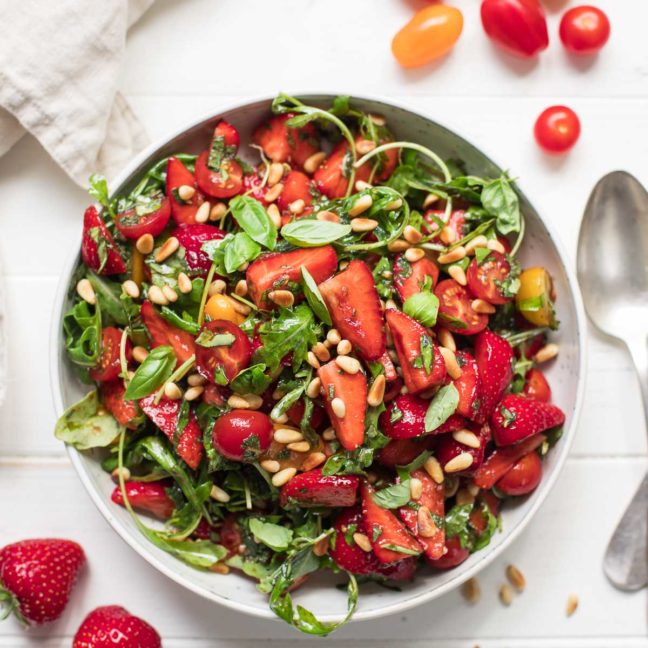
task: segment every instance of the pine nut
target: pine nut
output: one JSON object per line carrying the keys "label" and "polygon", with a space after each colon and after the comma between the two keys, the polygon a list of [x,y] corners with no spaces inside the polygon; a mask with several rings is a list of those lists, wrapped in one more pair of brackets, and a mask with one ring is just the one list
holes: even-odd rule
{"label": "pine nut", "polygon": [[178,400],[182,398],[183,394],[181,389],[176,383],[172,382],[167,382],[164,386],[164,395],[168,398],[172,400]]}
{"label": "pine nut", "polygon": [[386,270],[381,273],[382,278],[389,279],[391,279],[393,276],[393,272],[388,270]]}
{"label": "pine nut", "polygon": [[330,427],[326,429],[325,429],[323,433],[322,434],[322,439],[326,441],[332,441],[336,440],[336,433],[334,429],[335,428]]}
{"label": "pine nut", "polygon": [[450,473],[459,472],[468,469],[472,465],[473,461],[473,456],[467,452],[463,452],[453,458],[445,464],[444,469],[445,473]]}
{"label": "pine nut", "polygon": [[404,255],[406,260],[411,263],[415,263],[421,260],[425,255],[425,251],[420,248],[410,248],[405,251]]}
{"label": "pine nut", "polygon": [[204,391],[204,387],[201,385],[189,387],[186,391],[184,396],[185,400],[189,401],[193,401],[197,399],[202,395]]}
{"label": "pine nut", "polygon": [[438,202],[439,198],[440,197],[435,194],[431,193],[429,193],[424,200],[423,205],[424,208],[426,208],[437,202]]}
{"label": "pine nut", "polygon": [[346,355],[350,353],[352,349],[352,345],[350,341],[346,339],[341,339],[337,346],[337,353],[340,355]]}
{"label": "pine nut", "polygon": [[277,473],[280,469],[280,463],[275,460],[269,459],[260,462],[260,466],[268,473]]}
{"label": "pine nut", "polygon": [[466,251],[463,246],[459,246],[446,253],[439,256],[437,261],[441,264],[447,264],[454,263],[462,259],[466,256]]}
{"label": "pine nut", "polygon": [[349,218],[354,218],[358,216],[366,211],[372,207],[373,201],[372,197],[368,194],[364,194],[356,200],[351,208],[348,213]]}
{"label": "pine nut", "polygon": [[284,413],[274,417],[271,416],[271,419],[274,423],[279,424],[286,424],[289,419],[288,414]]}
{"label": "pine nut", "polygon": [[452,475],[448,475],[444,481],[444,495],[445,499],[453,497],[457,493],[459,485],[459,479]]}
{"label": "pine nut", "polygon": [[378,222],[372,219],[364,218],[357,218],[351,221],[351,228],[353,232],[357,232],[359,233],[372,231],[378,227]]}
{"label": "pine nut", "polygon": [[332,222],[339,223],[340,219],[338,215],[333,212],[328,210],[324,210],[317,213],[316,219],[322,221]]}
{"label": "pine nut", "polygon": [[319,369],[321,365],[316,355],[311,351],[310,350],[307,354],[306,358],[306,362],[312,367],[316,369]]}
{"label": "pine nut", "polygon": [[313,353],[314,353],[320,362],[326,362],[331,359],[330,353],[328,349],[322,342],[317,342],[312,348]]}
{"label": "pine nut", "polygon": [[78,281],[76,288],[77,293],[83,300],[91,305],[96,305],[96,295],[93,287],[89,280],[85,278]]}
{"label": "pine nut", "polygon": [[242,303],[236,300],[232,300],[231,305],[234,310],[238,313],[242,315],[247,316],[251,312],[251,308],[245,304]]}
{"label": "pine nut", "polygon": [[575,594],[571,594],[568,598],[566,606],[566,613],[567,617],[571,617],[576,611],[578,607],[579,603],[579,599]]}
{"label": "pine nut", "polygon": [[147,296],[154,304],[161,305],[168,305],[169,302],[162,290],[159,286],[154,285],[149,287],[148,291]]}
{"label": "pine nut", "polygon": [[301,469],[304,471],[308,471],[313,469],[322,464],[326,459],[326,455],[322,452],[314,452],[309,455],[301,465]]}
{"label": "pine nut", "polygon": [[358,192],[364,191],[364,190],[372,188],[371,184],[362,180],[357,180],[355,183],[355,190]]}
{"label": "pine nut", "polygon": [[304,440],[303,434],[297,430],[290,428],[279,428],[274,431],[273,439],[278,443],[287,444],[299,442]]}
{"label": "pine nut", "polygon": [[242,397],[247,401],[249,405],[249,409],[258,410],[263,404],[263,398],[257,394],[249,393]]}
{"label": "pine nut", "polygon": [[350,356],[346,355],[338,355],[335,360],[336,363],[345,373],[353,375],[358,373],[361,368],[360,362],[356,359]]}
{"label": "pine nut", "polygon": [[282,470],[273,475],[272,480],[272,484],[276,487],[280,487],[284,485],[292,479],[296,475],[297,471],[294,467],[290,467]]}
{"label": "pine nut", "polygon": [[267,183],[270,188],[280,182],[283,176],[284,172],[284,167],[282,163],[276,162],[270,164],[267,180]]}
{"label": "pine nut", "polygon": [[356,142],[356,150],[358,154],[363,155],[368,153],[376,148],[376,143],[371,140],[363,139]]}
{"label": "pine nut", "polygon": [[345,417],[346,411],[346,406],[344,401],[338,397],[334,397],[331,402],[331,408],[333,413],[336,417],[341,419]]}
{"label": "pine nut", "polygon": [[168,285],[164,285],[162,288],[162,292],[166,298],[169,302],[173,302],[177,301],[178,297],[177,293],[172,287]]}
{"label": "pine nut", "polygon": [[226,285],[225,281],[221,279],[218,279],[213,281],[210,285],[208,290],[208,294],[210,297],[216,294],[223,294],[227,286]]}
{"label": "pine nut", "polygon": [[310,444],[306,441],[299,441],[301,442],[296,442],[288,444],[287,447],[290,450],[295,452],[302,453],[309,452],[310,448]]}
{"label": "pine nut", "polygon": [[333,345],[338,345],[342,338],[340,334],[337,329],[333,328],[327,332],[326,340]]}
{"label": "pine nut", "polygon": [[306,202],[302,199],[298,199],[289,204],[289,211],[294,215],[298,215],[302,213],[306,206]]}
{"label": "pine nut", "polygon": [[139,346],[135,346],[132,351],[132,356],[135,361],[141,364],[146,358],[150,354],[145,347]]}
{"label": "pine nut", "polygon": [[385,126],[387,122],[385,117],[381,115],[373,114],[368,114],[369,119],[376,125],[379,126]]}
{"label": "pine nut", "polygon": [[456,499],[456,504],[462,506],[470,504],[470,505],[474,505],[475,498],[467,489],[463,488],[458,490],[455,497]]}
{"label": "pine nut", "polygon": [[487,248],[493,251],[497,252],[504,255],[506,251],[504,246],[499,240],[495,239],[490,239],[487,244]]}
{"label": "pine nut", "polygon": [[499,597],[502,603],[506,606],[510,606],[513,600],[513,593],[511,589],[508,585],[505,584],[500,587],[499,592]]}
{"label": "pine nut", "polygon": [[457,265],[451,265],[448,269],[448,273],[450,277],[456,281],[459,285],[463,286],[467,286],[467,277],[465,272],[461,266]]}
{"label": "pine nut", "polygon": [[534,356],[534,360],[538,363],[543,363],[548,361],[554,358],[558,355],[559,351],[559,346],[554,343],[549,343],[541,348]]}
{"label": "pine nut", "polygon": [[189,201],[195,195],[196,191],[194,187],[189,185],[181,185],[177,190],[178,196],[184,201]]}
{"label": "pine nut", "polygon": [[382,403],[384,396],[386,385],[386,377],[382,374],[375,378],[368,393],[367,400],[368,404],[373,407],[377,407]]}
{"label": "pine nut", "polygon": [[183,272],[179,273],[177,278],[178,288],[182,294],[187,294],[191,292],[193,287],[192,280]]}
{"label": "pine nut", "polygon": [[387,247],[390,252],[398,253],[403,252],[410,248],[410,244],[405,240],[401,239],[397,239],[390,242]]}
{"label": "pine nut", "polygon": [[218,562],[209,568],[210,571],[223,575],[226,575],[230,573],[230,567],[222,562]]}
{"label": "pine nut", "polygon": [[154,247],[154,238],[150,233],[146,233],[139,237],[136,242],[135,246],[138,252],[144,255],[148,255],[153,251]]}
{"label": "pine nut", "polygon": [[455,340],[453,334],[447,328],[440,327],[437,332],[439,342],[441,346],[451,350],[451,351],[456,352],[457,349]]}
{"label": "pine nut", "polygon": [[457,239],[457,235],[455,231],[452,227],[448,226],[444,226],[441,231],[439,235],[439,239],[446,245],[450,245],[454,243]]}
{"label": "pine nut", "polygon": [[473,604],[478,602],[481,596],[481,589],[478,582],[476,578],[471,578],[463,584],[462,589],[462,594],[465,600],[470,603]]}
{"label": "pine nut", "polygon": [[136,282],[130,279],[123,282],[122,287],[124,293],[128,296],[135,299],[139,298],[140,294],[140,290]]}
{"label": "pine nut", "polygon": [[485,314],[492,314],[496,312],[496,308],[494,306],[482,299],[474,299],[471,303],[471,307],[476,313]]}
{"label": "pine nut", "polygon": [[120,467],[116,467],[111,473],[112,480],[119,483],[120,473],[123,477],[124,481],[128,481],[131,477],[131,471],[125,466]]}
{"label": "pine nut", "polygon": [[303,167],[307,174],[311,174],[315,173],[326,157],[326,153],[322,151],[313,154],[307,158],[304,162]]}
{"label": "pine nut", "polygon": [[197,223],[206,223],[209,219],[211,211],[211,206],[209,202],[203,202],[198,208],[195,214],[194,218]]}
{"label": "pine nut", "polygon": [[165,242],[162,246],[158,251],[155,257],[155,260],[157,263],[161,263],[175,253],[179,248],[179,242],[177,238],[172,236],[168,239]]}
{"label": "pine nut", "polygon": [[433,537],[438,532],[438,528],[431,517],[431,513],[428,507],[422,506],[418,509],[417,516],[417,523],[419,535],[425,538]]}
{"label": "pine nut", "polygon": [[421,480],[417,478],[413,477],[410,480],[410,493],[411,499],[415,501],[419,500],[422,494],[423,488],[423,484]]}
{"label": "pine nut", "polygon": [[276,229],[280,229],[282,222],[281,215],[280,211],[278,207],[275,203],[271,203],[266,209],[268,216]]}
{"label": "pine nut", "polygon": [[239,296],[244,297],[248,292],[248,286],[246,280],[242,279],[237,282],[237,283],[234,290],[235,294]]}
{"label": "pine nut", "polygon": [[227,401],[228,406],[233,409],[251,409],[250,404],[247,399],[243,397],[236,394],[232,394]]}
{"label": "pine nut", "polygon": [[325,555],[328,551],[330,542],[328,536],[318,541],[313,545],[312,550],[315,556],[321,557]]}
{"label": "pine nut", "polygon": [[404,239],[413,245],[417,244],[421,241],[423,237],[421,232],[411,225],[407,225],[403,231],[403,235]]}
{"label": "pine nut", "polygon": [[402,199],[401,198],[397,198],[397,199],[391,201],[385,205],[384,209],[387,211],[393,211],[401,208],[403,203]]}
{"label": "pine nut", "polygon": [[268,292],[268,296],[270,300],[279,306],[286,308],[292,307],[294,303],[294,297],[293,293],[288,290],[276,290]]}
{"label": "pine nut", "polygon": [[210,493],[210,497],[218,502],[225,503],[229,502],[231,498],[229,494],[218,486],[214,484],[211,489]]}
{"label": "pine nut", "polygon": [[481,248],[487,248],[488,240],[484,235],[478,235],[470,241],[465,245],[466,253],[469,257],[470,256],[474,255],[476,249]]}
{"label": "pine nut", "polygon": [[475,497],[479,494],[480,490],[480,486],[479,488],[474,482],[469,482],[466,487],[467,489],[473,497]]}
{"label": "pine nut", "polygon": [[359,532],[355,532],[352,537],[355,543],[362,551],[367,552],[372,552],[372,546],[368,536]]}
{"label": "pine nut", "polygon": [[308,385],[305,391],[306,395],[310,398],[313,399],[317,398],[320,392],[321,386],[321,381],[319,377],[315,377],[317,378],[312,379]]}
{"label": "pine nut", "polygon": [[283,183],[279,182],[266,192],[264,199],[267,203],[271,203],[277,200],[277,199],[281,194],[284,188]]}
{"label": "pine nut", "polygon": [[443,346],[440,346],[439,349],[444,361],[447,373],[449,374],[451,378],[455,380],[460,378],[462,374],[462,370],[459,365],[457,361],[455,353],[451,350]]}
{"label": "pine nut", "polygon": [[468,447],[476,449],[481,446],[481,442],[479,437],[474,433],[469,430],[465,429],[461,429],[456,431],[452,433],[453,438],[456,442],[464,445]]}
{"label": "pine nut", "polygon": [[506,575],[509,581],[518,592],[523,592],[526,586],[526,580],[523,574],[516,566],[511,564],[507,566],[506,571]]}
{"label": "pine nut", "polygon": [[213,222],[214,221],[218,221],[223,219],[227,213],[228,208],[226,204],[222,202],[216,202],[212,207],[209,214],[209,220]]}
{"label": "pine nut", "polygon": [[397,309],[397,306],[394,300],[390,299],[387,299],[385,303],[385,309]]}

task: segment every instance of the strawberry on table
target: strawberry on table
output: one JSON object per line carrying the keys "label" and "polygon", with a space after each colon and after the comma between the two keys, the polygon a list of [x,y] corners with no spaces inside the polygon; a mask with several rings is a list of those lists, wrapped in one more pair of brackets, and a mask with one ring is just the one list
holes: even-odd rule
{"label": "strawberry on table", "polygon": [[126,263],[113,238],[95,207],[91,206],[86,209],[84,216],[81,252],[82,260],[89,269],[101,275],[110,275],[126,273],[127,268]]}
{"label": "strawberry on table", "polygon": [[504,397],[491,416],[491,424],[495,443],[499,446],[508,446],[519,442],[526,438],[564,424],[565,416],[561,409],[554,405],[535,400],[521,395],[509,394]]}
{"label": "strawberry on table", "polygon": [[475,358],[478,370],[480,385],[480,405],[477,415],[473,417],[479,422],[485,422],[490,416],[511,382],[513,375],[512,365],[514,358],[513,350],[507,340],[489,330],[484,330],[475,337]]}
{"label": "strawberry on table", "polygon": [[133,615],[121,606],[111,605],[99,607],[88,614],[74,636],[72,648],[161,648],[162,644],[159,634],[153,627],[139,617]]}
{"label": "strawberry on table", "polygon": [[293,502],[295,506],[304,507],[314,506],[337,507],[352,507],[356,502],[359,483],[359,477],[352,475],[333,475],[329,476],[322,474],[322,470],[318,468],[297,475],[281,488],[280,497],[280,505],[285,508]]}

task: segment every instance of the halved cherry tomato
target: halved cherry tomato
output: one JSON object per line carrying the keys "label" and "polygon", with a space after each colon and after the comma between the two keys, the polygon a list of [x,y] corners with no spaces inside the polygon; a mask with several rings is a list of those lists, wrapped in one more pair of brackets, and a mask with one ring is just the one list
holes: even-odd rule
{"label": "halved cherry tomato", "polygon": [[462,372],[460,377],[452,381],[459,394],[459,402],[456,409],[456,413],[467,418],[473,419],[477,417],[479,408],[480,382],[477,365],[475,358],[467,352],[463,351],[457,351],[456,358]]}
{"label": "halved cherry tomato", "polygon": [[446,5],[436,4],[420,9],[414,16],[395,36],[392,42],[392,52],[401,66],[408,68],[416,67],[427,64],[449,52],[458,40],[463,28],[463,14],[457,9]]}
{"label": "halved cherry tomato", "polygon": [[272,440],[273,428],[271,419],[260,411],[240,410],[232,410],[217,419],[212,431],[212,442],[217,451],[230,460],[247,463],[252,463],[269,447]]}
{"label": "halved cherry tomato", "polygon": [[536,452],[530,452],[517,461],[497,483],[496,487],[506,495],[515,496],[525,495],[535,490],[542,478],[542,461]]}
{"label": "halved cherry tomato", "polygon": [[551,388],[542,371],[536,368],[532,368],[526,373],[525,380],[525,384],[523,390],[524,395],[535,400],[543,402],[551,402]]}
{"label": "halved cherry tomato", "polygon": [[171,216],[171,210],[169,198],[164,198],[161,202],[160,207],[154,211],[139,216],[134,208],[119,213],[115,220],[115,225],[124,237],[135,240],[144,234],[150,234],[155,237],[159,235],[165,228]]}
{"label": "halved cherry tomato", "polygon": [[468,287],[474,296],[495,305],[504,304],[513,298],[505,294],[502,289],[502,283],[510,276],[511,266],[505,256],[493,250],[480,264],[476,258],[471,261],[467,273]]}
{"label": "halved cherry tomato", "polygon": [[225,146],[234,148],[234,153],[237,152],[240,142],[240,136],[238,130],[231,124],[225,120],[220,120],[215,128],[213,137],[216,138],[222,137]]}
{"label": "halved cherry tomato", "polygon": [[439,317],[444,326],[450,330],[461,335],[473,335],[486,328],[488,321],[488,316],[474,311],[471,305],[471,299],[467,291],[453,279],[448,279],[439,283],[433,291],[439,300]]}
{"label": "halved cherry tomato", "polygon": [[196,180],[201,191],[214,198],[230,198],[239,193],[243,187],[243,171],[240,164],[235,160],[227,159],[223,160],[219,170],[215,171],[208,166],[209,156],[209,151],[203,151],[198,157],[196,161]]}
{"label": "halved cherry tomato", "polygon": [[[102,329],[101,350],[101,354],[96,366],[90,370],[89,374],[91,379],[97,382],[105,382],[114,380],[118,377],[121,369],[120,364],[120,344],[122,335],[122,331],[114,327],[106,327]],[[132,355],[132,346],[128,338],[126,341],[126,358],[128,362]]]}
{"label": "halved cherry tomato", "polygon": [[[231,322],[224,320],[214,320],[205,324],[202,328],[198,340],[202,336],[206,338],[204,344],[196,343],[196,364],[198,372],[205,378],[213,383],[220,383],[215,374],[218,370],[229,382],[243,369],[248,366],[251,356],[251,343],[249,339],[241,329]],[[215,336],[225,336],[235,338],[228,343],[210,346],[216,342]]]}
{"label": "halved cherry tomato", "polygon": [[437,559],[433,560],[428,559],[427,562],[433,567],[444,570],[453,568],[464,562],[470,555],[469,549],[462,547],[459,536],[454,536],[451,538],[447,539],[445,544],[447,551],[443,556]]}
{"label": "halved cherry tomato", "polygon": [[425,257],[413,263],[408,262],[404,255],[400,255],[395,258],[393,270],[394,274],[393,282],[403,303],[411,296],[421,292],[424,282],[428,279],[432,290],[437,282],[439,274],[439,270],[435,263],[430,259]]}
{"label": "halved cherry tomato", "polygon": [[[197,184],[193,173],[190,172],[181,161],[174,157],[170,157],[167,164],[166,175],[166,187],[165,191],[170,203],[172,217],[177,224],[192,224],[196,223],[195,218],[196,213],[201,204],[205,202],[205,198],[201,191],[196,188]],[[180,200],[177,191],[182,186],[189,186],[196,190],[192,198],[187,201]]]}
{"label": "halved cherry tomato", "polygon": [[156,312],[151,302],[147,300],[142,303],[140,312],[143,322],[150,335],[152,342],[152,347],[156,347],[166,345],[170,345],[173,349],[179,365],[183,363],[187,360],[194,354],[195,350],[194,340],[191,334],[176,327],[171,325]]}
{"label": "halved cherry tomato", "polygon": [[285,123],[295,115],[292,114],[274,116],[265,122],[254,132],[253,137],[254,142],[262,147],[266,156],[274,162],[291,162],[300,166],[312,155],[320,150],[319,138],[316,128],[310,123],[300,128],[289,128]]}
{"label": "halved cherry tomato", "polygon": [[579,118],[573,110],[565,106],[552,106],[543,111],[537,119],[534,128],[535,137],[538,143],[547,153],[564,153],[573,147],[579,138],[581,129]]}
{"label": "halved cherry tomato", "polygon": [[516,306],[525,319],[536,326],[550,326],[555,322],[555,317],[552,299],[553,289],[552,277],[544,267],[533,267],[523,271],[520,276],[520,287],[516,295]]}
{"label": "halved cherry tomato", "polygon": [[605,13],[596,7],[584,5],[572,8],[563,15],[560,25],[560,37],[566,49],[572,53],[586,55],[596,53],[607,43],[611,30],[609,21]]}

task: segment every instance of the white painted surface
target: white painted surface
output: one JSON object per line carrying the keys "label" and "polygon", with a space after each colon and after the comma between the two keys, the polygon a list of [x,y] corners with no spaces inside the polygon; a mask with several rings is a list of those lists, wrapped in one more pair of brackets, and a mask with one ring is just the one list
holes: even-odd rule
{"label": "white painted surface", "polygon": [[[285,91],[314,90],[366,93],[397,97],[464,135],[521,178],[525,191],[542,215],[558,226],[574,262],[580,217],[590,189],[602,174],[616,168],[627,169],[648,185],[648,52],[644,35],[648,6],[639,0],[597,0],[613,23],[613,38],[599,58],[589,63],[568,59],[557,39],[557,23],[564,0],[548,0],[552,45],[536,65],[515,61],[496,51],[481,33],[476,0],[454,0],[466,17],[465,33],[450,58],[426,70],[400,71],[389,53],[390,37],[424,0],[184,0],[161,0],[131,33],[122,87],[154,139],[233,99]],[[77,538],[87,550],[91,566],[63,619],[49,628],[25,634],[11,620],[0,625],[0,646],[66,646],[84,612],[101,603],[121,603],[155,624],[170,647],[247,646],[270,639],[299,641],[299,636],[280,624],[247,618],[209,604],[166,580],[123,544],[94,509],[51,433],[54,417],[49,390],[47,351],[50,314],[58,275],[79,232],[86,196],[63,175],[34,141],[24,139],[0,163],[0,244],[5,274],[10,347],[8,401],[0,412],[0,542],[47,534]],[[471,609],[456,592],[406,615],[347,627],[334,637],[341,645],[461,647],[646,647],[646,592],[628,595],[613,590],[599,568],[607,539],[647,466],[646,437],[635,377],[625,351],[591,331],[587,397],[571,459],[544,508],[506,557],[482,573],[483,600]],[[535,116],[550,103],[566,103],[578,111],[584,128],[581,141],[568,157],[547,159],[537,149],[530,134]],[[528,590],[504,610],[495,595],[507,562],[515,562],[527,575]],[[578,593],[582,604],[572,619],[565,618],[564,607],[568,594]]]}

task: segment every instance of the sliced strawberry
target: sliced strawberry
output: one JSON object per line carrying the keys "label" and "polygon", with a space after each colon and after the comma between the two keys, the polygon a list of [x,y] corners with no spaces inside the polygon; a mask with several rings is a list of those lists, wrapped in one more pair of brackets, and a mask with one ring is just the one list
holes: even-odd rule
{"label": "sliced strawberry", "polygon": [[319,506],[330,507],[350,507],[356,503],[359,483],[359,477],[352,475],[323,475],[320,468],[298,474],[282,487],[280,493],[280,505],[285,508],[290,506],[305,507]]}
{"label": "sliced strawberry", "polygon": [[202,245],[207,242],[213,240],[222,240],[227,233],[215,226],[203,224],[181,225],[172,231],[171,235],[177,238],[180,244],[184,248],[185,254],[185,260],[190,270],[194,271],[195,274],[202,275],[208,272],[213,262],[202,249]]}
{"label": "sliced strawberry", "polygon": [[[444,497],[444,484],[438,484],[423,470],[419,469],[412,472],[411,477],[420,480],[423,486],[421,495],[415,502],[411,502],[414,506],[407,505],[400,508],[398,512],[401,518],[423,547],[425,556],[432,560],[440,558],[445,553],[445,535],[444,526],[435,522],[432,516],[436,516],[438,520],[443,520],[445,514]],[[422,530],[419,521],[419,516],[424,515],[421,511],[422,506],[426,508],[429,513],[429,529]],[[436,527],[436,531],[432,530]]]}
{"label": "sliced strawberry", "polygon": [[428,436],[409,439],[400,439],[391,441],[379,451],[376,460],[381,465],[393,468],[398,465],[407,465],[422,453],[430,448],[433,442],[433,437]]}
{"label": "sliced strawberry", "polygon": [[[455,241],[462,239],[465,235],[464,229],[465,221],[465,211],[461,210],[456,210],[451,213],[447,225],[453,232]],[[429,209],[424,214],[424,218],[431,226],[431,232],[438,228],[435,220],[436,219],[443,221],[445,217],[445,210],[439,210]]]}
{"label": "sliced strawberry", "polygon": [[430,259],[425,257],[418,261],[411,263],[406,259],[404,255],[398,255],[394,261],[393,272],[393,282],[403,303],[411,296],[420,292],[425,283],[429,282],[432,291],[436,285],[439,274],[439,270],[435,263]]}
{"label": "sliced strawberry", "polygon": [[491,416],[491,423],[495,443],[499,446],[507,446],[515,444],[529,437],[549,429],[562,425],[565,420],[565,416],[561,409],[554,405],[531,399],[525,396],[514,394],[509,394],[504,397]]}
{"label": "sliced strawberry", "polygon": [[[139,401],[139,405],[147,416],[167,437],[173,444],[177,431],[178,420],[181,406],[179,401],[163,398],[159,403],[155,404],[155,393]],[[176,452],[192,469],[196,469],[201,461],[204,451],[202,440],[203,435],[194,413],[190,411],[189,420],[181,434],[177,443]]]}
{"label": "sliced strawberry", "polygon": [[[175,509],[175,504],[166,491],[170,484],[163,481],[150,482],[132,481],[126,481],[125,486],[126,494],[129,502],[133,508],[149,513],[161,519],[167,519],[172,515]],[[111,498],[114,503],[124,506],[124,500],[122,490],[118,484],[112,492]]]}
{"label": "sliced strawberry", "polygon": [[138,425],[141,414],[136,402],[132,401],[124,400],[125,388],[122,379],[118,379],[109,382],[105,382],[100,385],[100,395],[103,406],[112,414],[119,424],[130,429],[136,429]]}
{"label": "sliced strawberry", "polygon": [[387,351],[376,361],[382,365],[385,377],[387,382],[392,382],[398,380],[398,374],[394,365]]}
{"label": "sliced strawberry", "polygon": [[300,292],[301,278],[301,266],[305,267],[311,275],[316,283],[321,283],[333,274],[337,266],[337,256],[333,246],[324,246],[319,248],[299,249],[283,253],[271,253],[263,255],[250,264],[246,273],[246,278],[250,295],[257,306],[264,309],[271,309],[276,305],[267,298],[268,291],[286,289],[296,292]]}
{"label": "sliced strawberry", "polygon": [[313,185],[309,177],[301,171],[293,170],[282,180],[284,187],[277,200],[277,205],[281,211],[290,213],[289,208],[292,203],[298,200],[303,200],[306,207],[299,215],[299,217],[305,216],[313,210],[310,207],[313,201],[315,190]]}
{"label": "sliced strawberry", "polygon": [[[367,406],[367,380],[364,373],[349,374],[340,369],[334,360],[318,368],[318,376],[319,376],[326,409],[338,439],[344,448],[348,450],[354,450],[363,443],[365,432],[365,421]],[[331,403],[336,398],[342,399],[345,407],[345,413],[343,417],[336,416]]]}
{"label": "sliced strawberry", "polygon": [[464,351],[457,351],[456,358],[462,372],[459,378],[452,381],[459,394],[459,403],[455,412],[467,418],[472,419],[476,418],[480,405],[479,397],[480,391],[480,383],[478,369],[476,361],[472,355]]}
{"label": "sliced strawberry", "polygon": [[106,225],[94,206],[89,206],[84,214],[83,230],[81,252],[82,259],[85,265],[98,274],[107,275],[121,274],[127,271],[126,263]]}
{"label": "sliced strawberry", "polygon": [[[395,309],[386,309],[386,317],[394,343],[395,349],[399,359],[404,381],[410,393],[419,393],[442,383],[446,375],[445,363],[439,349],[434,345],[430,336],[425,328],[415,320],[404,313]],[[427,359],[430,365],[426,367],[426,353],[428,354]]]}
{"label": "sliced strawberry", "polygon": [[374,489],[364,480],[361,485],[361,498],[366,532],[378,560],[383,563],[392,563],[406,559],[410,556],[420,554],[423,549],[419,542],[411,536],[403,524],[391,511],[382,508],[373,500]]}
{"label": "sliced strawberry", "polygon": [[348,339],[363,359],[369,361],[378,359],[386,352],[386,340],[379,298],[371,271],[363,261],[353,259],[345,270],[319,285],[320,291],[327,305],[334,324],[344,339]]}
{"label": "sliced strawberry", "polygon": [[447,420],[438,427],[431,431],[430,434],[435,435],[445,434],[469,427],[469,422],[463,417],[457,414],[452,414]]}
{"label": "sliced strawberry", "polygon": [[551,388],[542,371],[536,368],[532,368],[527,371],[525,378],[525,384],[523,390],[524,395],[530,398],[546,403],[551,401]]}
{"label": "sliced strawberry", "polygon": [[[172,217],[177,224],[196,224],[195,216],[198,209],[205,200],[204,194],[198,189],[194,174],[188,170],[182,162],[174,157],[170,157],[167,163],[166,176],[166,194],[170,201]],[[190,186],[196,190],[192,198],[187,201],[181,200],[176,191],[183,185]]]}
{"label": "sliced strawberry", "polygon": [[452,434],[445,434],[438,436],[434,451],[436,457],[444,469],[449,462],[460,454],[467,453],[472,456],[472,464],[465,470],[460,473],[468,475],[472,474],[483,464],[485,450],[488,440],[486,436],[480,433],[478,427],[471,430],[478,436],[481,445],[477,448],[470,447],[455,440]]}
{"label": "sliced strawberry", "polygon": [[379,420],[380,428],[387,436],[393,439],[408,439],[423,436],[425,432],[425,416],[430,402],[408,393],[396,397],[387,407],[386,411],[382,413]]}
{"label": "sliced strawberry", "polygon": [[166,345],[170,345],[173,349],[179,364],[183,363],[195,354],[195,345],[192,335],[170,324],[157,313],[150,301],[146,300],[142,304],[140,312],[143,322],[148,331],[151,338],[153,348]]}
{"label": "sliced strawberry", "polygon": [[216,138],[222,138],[225,146],[232,148],[234,155],[237,151],[240,143],[240,136],[238,130],[230,123],[225,120],[221,119],[215,127],[213,137]]}
{"label": "sliced strawberry", "polygon": [[290,128],[285,124],[294,114],[273,116],[254,131],[253,138],[254,143],[262,147],[265,155],[274,162],[290,162],[301,166],[310,156],[319,151],[320,147],[317,129],[310,123],[300,128]]}
{"label": "sliced strawberry", "polygon": [[[347,191],[349,181],[347,167],[352,162],[348,144],[345,139],[335,147],[329,156],[320,166],[314,174],[313,179],[318,190],[324,195],[332,199],[344,197]],[[356,170],[355,177],[355,181],[368,181],[371,174],[371,164],[369,161]]]}
{"label": "sliced strawberry", "polygon": [[268,185],[263,183],[263,175],[255,170],[251,173],[245,174],[243,178],[243,189],[245,194],[250,196],[261,203],[266,207],[269,203],[265,200],[265,196],[269,189]]}
{"label": "sliced strawberry", "polygon": [[489,418],[511,381],[513,376],[512,363],[514,358],[512,349],[509,343],[503,338],[489,330],[484,330],[475,337],[475,355],[480,381],[480,407],[475,419],[480,422],[484,422]]}
{"label": "sliced strawberry", "polygon": [[542,478],[542,461],[536,452],[531,452],[520,458],[496,484],[497,490],[509,496],[522,496],[531,493],[539,484]]}
{"label": "sliced strawberry", "polygon": [[434,568],[444,570],[453,568],[467,560],[470,555],[470,551],[466,548],[462,547],[459,536],[454,536],[446,541],[446,553],[438,559],[427,561]]}

